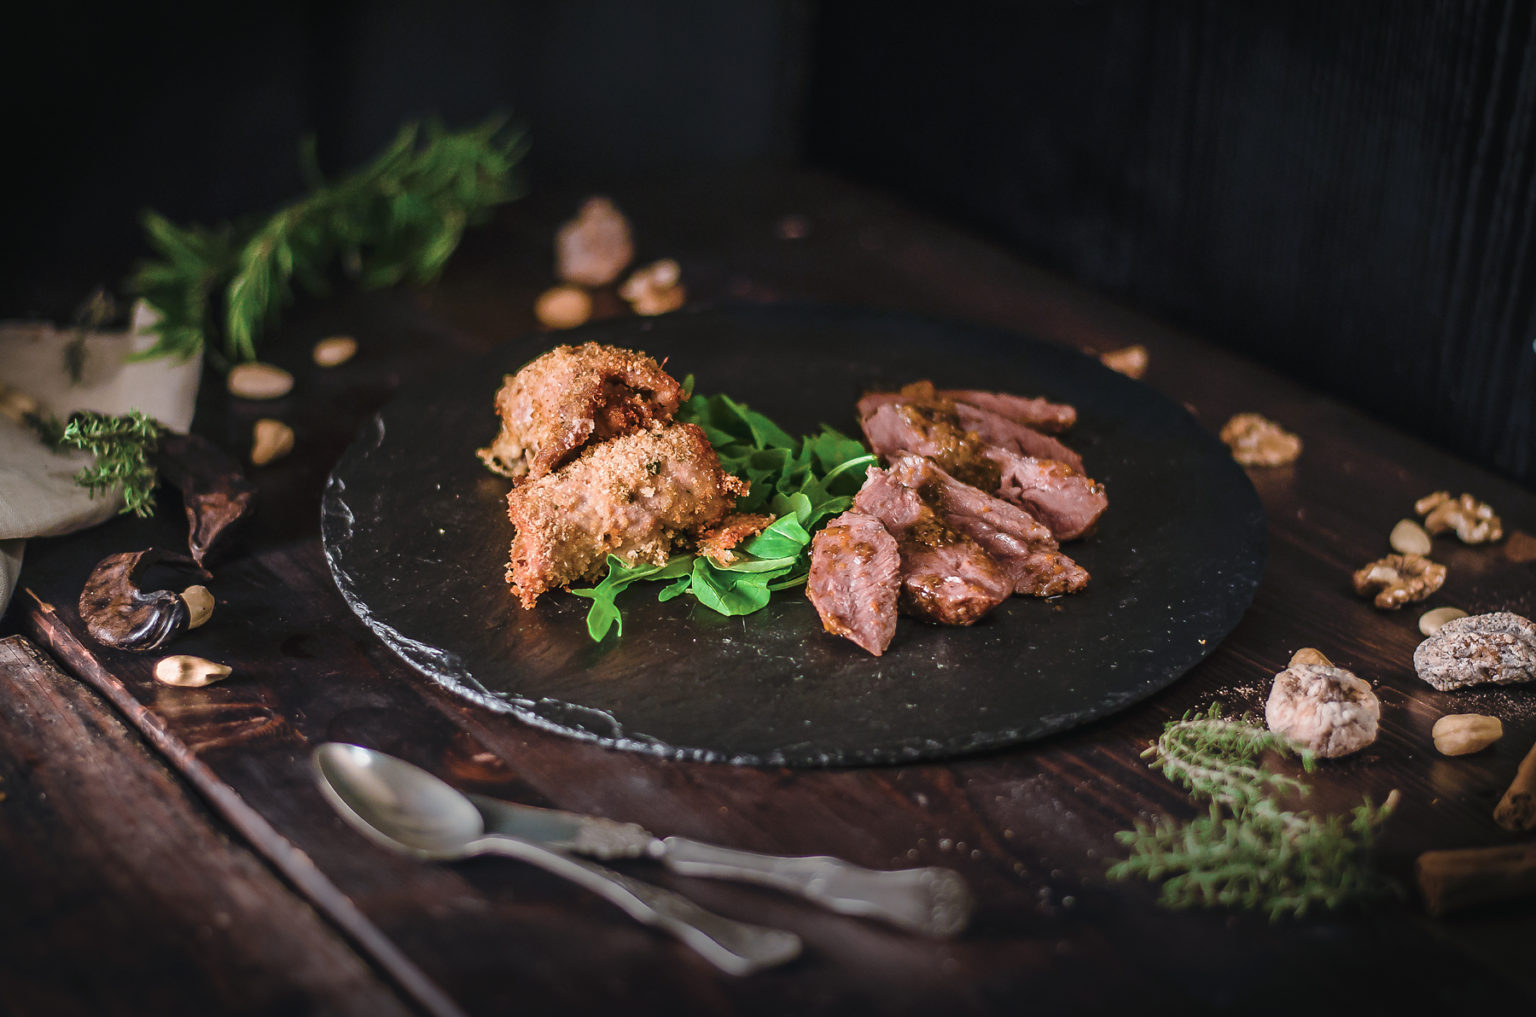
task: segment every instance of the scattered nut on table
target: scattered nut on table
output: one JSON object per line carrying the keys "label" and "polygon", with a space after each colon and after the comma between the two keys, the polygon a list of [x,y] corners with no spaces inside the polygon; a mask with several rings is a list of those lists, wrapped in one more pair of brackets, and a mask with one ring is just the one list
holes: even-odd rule
{"label": "scattered nut on table", "polygon": [[294,447],[295,437],[293,429],[281,421],[270,418],[263,418],[256,421],[253,427],[253,439],[250,461],[257,466],[265,465],[289,454]]}
{"label": "scattered nut on table", "polygon": [[686,298],[686,291],[680,280],[680,267],[677,261],[670,259],[662,259],[636,270],[625,282],[619,291],[622,298],[629,302],[635,313],[642,315],[658,315],[675,310],[682,306]]}
{"label": "scattered nut on table", "polygon": [[1374,594],[1373,604],[1380,609],[1396,610],[1407,603],[1426,599],[1443,585],[1447,574],[1446,567],[1420,555],[1410,554],[1390,554],[1355,571],[1352,578],[1355,592],[1363,596]]}
{"label": "scattered nut on table", "polygon": [[1304,647],[1294,652],[1287,666],[1292,668],[1302,665],[1318,665],[1332,667],[1332,662],[1320,650],[1310,647]]}
{"label": "scattered nut on table", "polygon": [[325,338],[316,343],[312,351],[313,362],[322,367],[332,367],[341,365],[351,359],[357,352],[358,344],[354,336],[338,335]]}
{"label": "scattered nut on table", "polygon": [[1426,612],[1420,617],[1418,625],[1420,632],[1426,636],[1432,636],[1448,621],[1467,616],[1467,612],[1455,607],[1441,607]]}
{"label": "scattered nut on table", "polygon": [[1389,546],[1398,553],[1424,556],[1429,554],[1432,549],[1432,540],[1428,532],[1416,522],[1408,519],[1402,519],[1393,528],[1389,536]]}
{"label": "scattered nut on table", "polygon": [[1143,378],[1149,364],[1149,355],[1145,345],[1135,344],[1101,354],[1099,358],[1103,364],[1111,369],[1134,379]]}
{"label": "scattered nut on table", "polygon": [[1276,466],[1289,464],[1297,459],[1302,449],[1302,439],[1257,413],[1239,413],[1231,418],[1220,432],[1220,439],[1229,446],[1236,461],[1244,465]]}
{"label": "scattered nut on table", "polygon": [[201,657],[183,654],[164,657],[155,666],[154,677],[163,684],[180,687],[202,687],[222,680],[232,673],[231,667]]}
{"label": "scattered nut on table", "polygon": [[565,329],[578,327],[590,319],[593,308],[591,297],[583,288],[571,285],[560,285],[546,290],[537,298],[534,315],[541,324],[554,329]]}
{"label": "scattered nut on table", "polygon": [[561,226],[556,234],[556,274],[562,281],[587,286],[605,286],[616,279],[633,258],[634,251],[629,222],[609,198],[596,196],[584,203],[576,217]]}
{"label": "scattered nut on table", "polygon": [[1423,524],[1429,533],[1437,534],[1453,530],[1464,543],[1473,544],[1497,541],[1503,537],[1502,522],[1490,505],[1465,492],[1455,499],[1446,491],[1437,491],[1415,502],[1415,512],[1426,517]]}
{"label": "scattered nut on table", "polygon": [[214,597],[206,587],[201,585],[192,585],[181,591],[180,596],[187,606],[188,614],[188,629],[195,629],[206,623],[211,616],[215,605]]}
{"label": "scattered nut on table", "polygon": [[1499,740],[1503,733],[1502,724],[1498,717],[1475,714],[1454,714],[1440,717],[1433,726],[1432,737],[1436,748],[1442,755],[1457,756],[1478,752]]}
{"label": "scattered nut on table", "polygon": [[230,370],[226,383],[228,391],[236,397],[253,400],[268,400],[280,398],[291,391],[294,381],[290,373],[274,365],[260,362],[241,363]]}
{"label": "scattered nut on table", "polygon": [[1289,667],[1277,674],[1265,710],[1266,723],[1271,730],[1289,737],[1317,756],[1332,758],[1356,752],[1375,741],[1378,732],[1380,704],[1370,685],[1347,670],[1319,664],[1302,664]]}
{"label": "scattered nut on table", "polygon": [[1536,626],[1528,619],[1510,612],[1494,612],[1454,619],[1444,623],[1437,632],[1420,643],[1414,654],[1414,666],[1419,677],[1437,690],[1448,691],[1482,685],[1507,685],[1536,680]]}
{"label": "scattered nut on table", "polygon": [[0,385],[0,415],[18,424],[25,425],[29,416],[36,414],[39,408],[38,401],[27,393]]}

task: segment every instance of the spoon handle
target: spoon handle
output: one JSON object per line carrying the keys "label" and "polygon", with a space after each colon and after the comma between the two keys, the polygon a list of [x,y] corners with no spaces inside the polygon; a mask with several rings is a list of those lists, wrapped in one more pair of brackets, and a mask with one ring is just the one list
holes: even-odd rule
{"label": "spoon handle", "polygon": [[739,922],[710,912],[683,896],[593,863],[514,837],[493,834],[482,837],[471,846],[477,853],[493,853],[517,858],[592,891],[622,909],[637,921],[669,932],[722,971],[734,975],[744,975],[787,962],[800,954],[801,940],[791,932]]}
{"label": "spoon handle", "polygon": [[880,919],[904,929],[936,937],[954,936],[966,926],[973,908],[973,899],[963,879],[953,870],[937,867],[884,871],[867,869],[830,856],[784,857],[723,847],[673,836],[662,840],[664,851],[657,853],[664,864],[683,875],[740,880],[764,885],[805,898],[839,913]]}

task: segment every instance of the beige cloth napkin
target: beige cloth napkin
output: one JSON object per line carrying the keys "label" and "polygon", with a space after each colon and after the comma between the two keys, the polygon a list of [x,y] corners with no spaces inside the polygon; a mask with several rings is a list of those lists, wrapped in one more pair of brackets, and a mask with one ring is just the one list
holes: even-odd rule
{"label": "beige cloth napkin", "polygon": [[[141,301],[135,306],[128,332],[86,332],[83,373],[79,383],[72,383],[65,366],[65,349],[80,333],[39,322],[0,322],[0,386],[35,398],[41,412],[62,418],[80,409],[118,415],[137,409],[175,431],[187,431],[192,419],[201,369],[201,354],[184,361],[171,356],[130,363],[126,358],[154,344],[155,311]],[[26,537],[61,535],[99,523],[115,515],[123,505],[119,494],[92,496],[71,478],[91,460],[85,452],[57,453],[45,447],[31,429],[0,415],[0,613],[4,609],[17,582]]]}

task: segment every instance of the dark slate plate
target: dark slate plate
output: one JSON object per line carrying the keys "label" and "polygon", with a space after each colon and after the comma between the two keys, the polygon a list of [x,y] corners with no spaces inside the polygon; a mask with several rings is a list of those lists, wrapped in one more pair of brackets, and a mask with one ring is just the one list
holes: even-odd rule
{"label": "dark slate plate", "polygon": [[[404,390],[367,426],[331,476],[322,509],[325,550],[338,587],[356,612],[391,648],[425,676],[476,702],[541,726],[626,749],[734,763],[810,766],[887,762],[947,756],[1033,739],[1105,716],[1168,686],[1213,650],[1249,607],[1262,570],[1266,529],[1257,493],[1223,446],[1177,404],[1077,353],[1012,334],[902,315],[853,310],[778,307],[729,309],[603,322],[562,336],[532,335]],[[972,628],[939,628],[903,619],[891,648],[879,659],[823,632],[813,608],[798,592],[779,593],[765,610],[744,618],[723,618],[684,598],[661,605],[644,585],[623,595],[624,635],[594,645],[583,627],[587,601],[556,592],[523,612],[502,577],[512,532],[503,507],[507,482],[484,471],[473,452],[495,434],[493,398],[503,376],[558,342],[591,338],[664,356],[674,374],[694,373],[700,392],[726,391],[800,434],[824,422],[857,435],[854,402],[863,390],[930,378],[940,385],[1040,394],[1077,405],[1081,421],[1070,440],[1111,496],[1097,536],[1066,547],[1094,577],[1085,592],[1051,602],[1015,597]]]}

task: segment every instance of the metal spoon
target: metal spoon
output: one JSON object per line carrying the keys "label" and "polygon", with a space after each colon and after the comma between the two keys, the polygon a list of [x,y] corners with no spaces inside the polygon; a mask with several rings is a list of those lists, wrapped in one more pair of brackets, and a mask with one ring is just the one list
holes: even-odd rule
{"label": "metal spoon", "polygon": [[784,963],[799,955],[802,941],[793,933],[734,921],[707,911],[680,895],[520,838],[486,832],[480,812],[462,793],[412,764],[356,746],[328,742],[311,755],[321,789],[346,821],[379,843],[416,857],[434,860],[450,860],[495,853],[523,860],[598,894],[640,922],[668,931],[722,971],[739,976]]}

